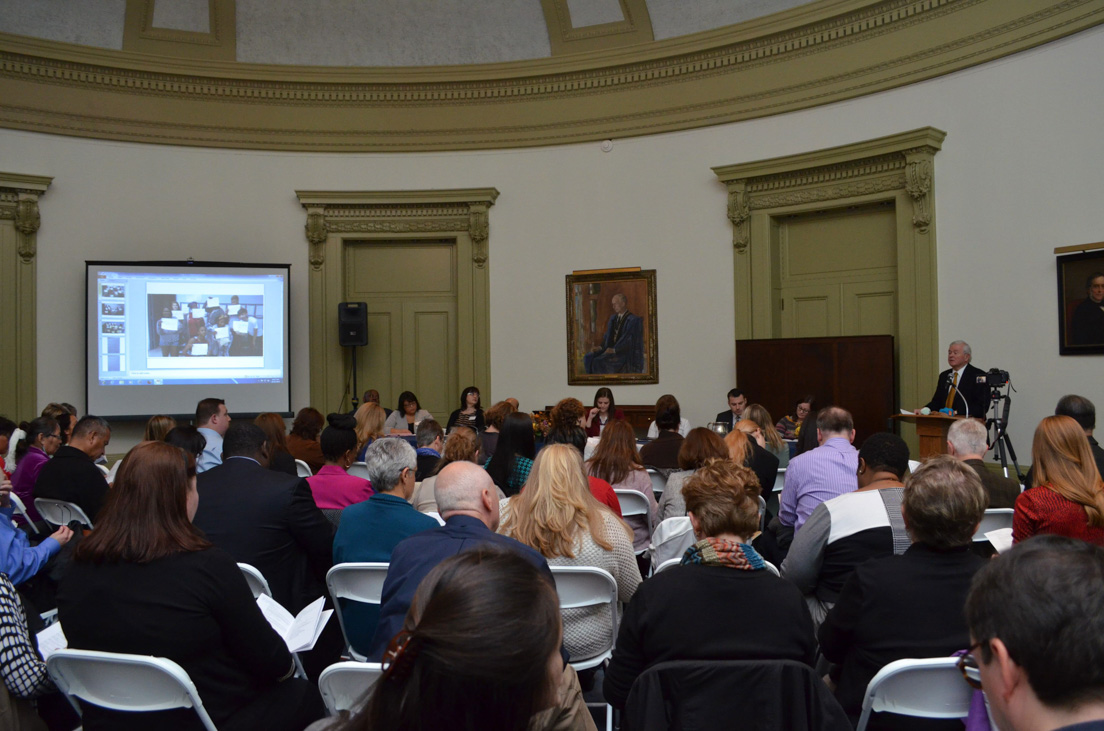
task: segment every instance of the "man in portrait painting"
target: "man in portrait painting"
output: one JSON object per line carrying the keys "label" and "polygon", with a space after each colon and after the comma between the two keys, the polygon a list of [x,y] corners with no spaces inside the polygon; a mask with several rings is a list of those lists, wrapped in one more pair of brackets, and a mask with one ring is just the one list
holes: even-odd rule
{"label": "man in portrait painting", "polygon": [[584,366],[587,374],[644,373],[643,321],[641,317],[628,311],[628,301],[623,293],[613,295],[611,303],[614,313],[610,316],[602,343],[584,356]]}
{"label": "man in portrait painting", "polygon": [[1071,327],[1071,340],[1073,345],[1095,345],[1104,344],[1104,273],[1097,271],[1089,275],[1086,282],[1087,298],[1079,304],[1073,313]]}

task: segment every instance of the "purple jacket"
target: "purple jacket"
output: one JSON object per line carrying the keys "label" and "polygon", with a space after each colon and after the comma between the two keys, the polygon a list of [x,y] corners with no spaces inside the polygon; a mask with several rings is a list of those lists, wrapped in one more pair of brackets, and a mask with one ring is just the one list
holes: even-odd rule
{"label": "purple jacket", "polygon": [[12,476],[12,492],[21,499],[31,520],[37,522],[42,518],[33,507],[33,492],[39,474],[43,466],[49,461],[49,457],[42,449],[32,446],[19,462]]}

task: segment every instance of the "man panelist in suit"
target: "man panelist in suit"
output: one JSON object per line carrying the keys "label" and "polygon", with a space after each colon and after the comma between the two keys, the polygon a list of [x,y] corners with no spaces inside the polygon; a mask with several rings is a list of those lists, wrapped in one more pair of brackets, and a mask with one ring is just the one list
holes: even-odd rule
{"label": "man panelist in suit", "polygon": [[[969,344],[961,340],[956,340],[949,345],[947,361],[951,368],[940,373],[936,390],[932,399],[925,407],[932,412],[936,412],[949,407],[955,415],[964,415],[984,419],[989,405],[989,388],[985,372],[970,363],[972,354]],[[918,409],[913,413],[920,414],[922,410]]]}
{"label": "man panelist in suit", "polygon": [[644,373],[643,332],[643,323],[640,317],[628,311],[627,299],[624,294],[618,293],[611,298],[614,314],[610,316],[602,343],[584,356],[584,366],[587,374]]}

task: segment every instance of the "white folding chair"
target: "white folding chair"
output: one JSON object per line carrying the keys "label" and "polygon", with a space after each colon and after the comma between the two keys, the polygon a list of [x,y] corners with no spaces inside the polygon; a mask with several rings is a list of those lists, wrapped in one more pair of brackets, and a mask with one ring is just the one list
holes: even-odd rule
{"label": "white folding chair", "polygon": [[646,468],[652,483],[652,489],[658,501],[666,486],[667,480],[667,476],[661,472],[653,468]]}
{"label": "white folding chair", "polygon": [[779,569],[772,563],[764,559],[765,568],[776,576],[780,576]]}
{"label": "white folding chair", "polygon": [[342,610],[341,599],[377,605],[381,603],[383,586],[389,566],[387,562],[351,562],[334,565],[327,573],[326,581],[329,594],[332,598],[349,655],[354,659],[361,662],[366,661],[367,657],[355,651],[351,646]]}
{"label": "white folding chair", "polygon": [[35,535],[39,535],[40,532],[28,515],[25,506],[19,496],[12,491],[9,496],[14,512],[22,517]]}
{"label": "white folding chair", "polygon": [[[614,489],[621,507],[622,518],[637,515],[645,515],[647,530],[650,536],[653,529],[653,515],[650,503],[645,495],[635,490],[629,489]],[[637,555],[642,555],[646,550],[635,551]]]}
{"label": "white folding chair", "polygon": [[672,559],[681,559],[687,548],[694,544],[696,540],[693,533],[693,529],[689,518],[685,516],[678,516],[665,519],[658,524],[652,534],[652,540],[647,550],[653,566],[663,565]]}
{"label": "white folding chair", "polygon": [[888,664],[873,677],[868,685],[856,731],[865,731],[871,712],[889,712],[908,716],[946,719],[967,717],[970,708],[973,690],[964,680],[956,666],[958,657],[941,657],[924,659],[903,659]]}
{"label": "white folding chair", "polygon": [[297,475],[302,478],[308,478],[314,475],[308,464],[302,460],[296,459],[295,462]]}
{"label": "white folding chair", "polygon": [[778,467],[776,477],[771,494],[780,496],[784,485],[785,479],[786,467]]}
{"label": "white folding chair", "polygon": [[45,521],[59,527],[67,525],[71,520],[77,520],[90,529],[94,528],[92,522],[79,506],[65,501],[46,498],[35,498],[34,503],[35,508]]}
{"label": "white folding chair", "polygon": [[382,664],[352,661],[345,661],[333,664],[324,669],[319,677],[318,686],[328,713],[332,716],[344,710],[355,712],[362,706],[372,688],[383,674]]}
{"label": "white folding chair", "polygon": [[205,708],[192,680],[178,664],[165,658],[84,650],[62,649],[52,654],[47,662],[49,674],[79,714],[80,708],[73,697],[104,708],[121,711],[144,712],[181,708],[193,708],[207,731],[217,731]]}
{"label": "white folding chair", "polygon": [[681,561],[680,556],[663,561],[659,566],[654,569],[653,574],[654,575],[672,567],[680,565]]}
{"label": "white folding chair", "polygon": [[365,462],[354,462],[347,470],[348,474],[368,480],[370,479]]}
{"label": "white folding chair", "polygon": [[[609,642],[600,653],[590,658],[570,663],[576,671],[591,669],[604,664],[612,655],[618,632],[618,606],[616,582],[610,573],[596,567],[570,566],[550,566],[555,582],[561,610],[604,605],[608,605],[611,617]],[[613,708],[607,704],[600,704],[606,706],[606,731],[613,731]]]}
{"label": "white folding chair", "polygon": [[[255,599],[263,594],[271,598],[272,594],[267,581],[261,572],[251,565],[243,563],[238,563],[237,566],[241,571]],[[306,680],[307,676],[297,653],[292,653],[292,657],[296,668],[296,675]]]}
{"label": "white folding chair", "polygon": [[1014,509],[1010,508],[991,508],[986,510],[977,530],[973,537],[973,542],[986,542],[985,533],[996,530],[1012,527]]}

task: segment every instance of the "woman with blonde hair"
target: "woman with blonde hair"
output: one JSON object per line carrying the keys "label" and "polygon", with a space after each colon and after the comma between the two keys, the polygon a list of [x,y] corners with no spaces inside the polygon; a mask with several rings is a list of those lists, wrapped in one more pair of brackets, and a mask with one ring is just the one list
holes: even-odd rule
{"label": "woman with blonde hair", "polygon": [[1087,438],[1082,428],[1073,418],[1066,416],[1050,416],[1043,419],[1036,430],[1032,446],[1033,486],[1020,495],[1015,502],[1013,525],[1013,542],[1019,542],[1038,534],[1055,534],[1083,540],[1104,546],[1104,488]]}
{"label": "woman with blonde hair", "polygon": [[[634,432],[628,421],[616,421],[608,422],[602,432],[595,453],[586,463],[588,474],[606,481],[616,490],[635,490],[647,497],[653,518],[658,507],[655,498],[650,477],[644,467],[636,447]],[[652,538],[644,515],[632,515],[624,519],[634,531],[634,550],[641,551],[646,550]]]}
{"label": "woman with blonde hair", "polygon": [[168,432],[176,427],[176,421],[171,416],[163,415],[155,415],[150,418],[146,425],[143,437],[143,441],[163,441]]}
{"label": "woman with blonde hair", "polygon": [[778,458],[765,449],[766,441],[758,424],[748,417],[737,423],[736,427],[725,437],[725,442],[729,449],[730,458],[737,464],[751,468],[760,482],[762,496],[765,501],[770,499],[778,473]]}
{"label": "woman with blonde hair", "polygon": [[[500,504],[501,520],[499,531],[537,550],[554,566],[594,566],[608,571],[617,582],[619,602],[629,602],[641,581],[632,546],[632,532],[609,508],[597,501],[591,494],[578,450],[568,444],[554,444],[545,447],[537,456],[525,488],[521,493]],[[607,606],[563,610],[564,645],[574,661],[598,655],[608,644],[611,619]]]}
{"label": "woman with blonde hair", "polygon": [[779,459],[779,467],[786,467],[789,459],[789,446],[783,441],[774,424],[771,414],[761,404],[750,404],[745,408],[744,417],[759,426],[764,440],[764,448]]}
{"label": "woman with blonde hair", "polygon": [[386,412],[378,403],[365,402],[355,411],[356,431],[358,441],[357,454],[357,461],[363,462],[368,445],[378,438],[384,436],[384,426],[386,419]]}

